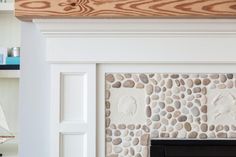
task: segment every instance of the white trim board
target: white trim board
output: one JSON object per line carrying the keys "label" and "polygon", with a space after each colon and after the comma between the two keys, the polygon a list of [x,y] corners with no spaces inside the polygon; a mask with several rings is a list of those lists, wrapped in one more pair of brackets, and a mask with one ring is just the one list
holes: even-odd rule
{"label": "white trim board", "polygon": [[34,22],[46,39],[46,51],[47,49],[46,61],[53,63],[137,63],[236,63],[236,43],[236,20],[232,19],[226,20],[213,19],[209,20],[192,20],[188,19],[170,20],[161,19],[137,20],[126,19],[122,20],[92,19],[62,20],[50,19],[52,20],[44,20],[34,20]]}
{"label": "white trim board", "polygon": [[[92,128],[96,128],[97,142],[96,144],[98,157],[105,157],[104,122],[104,74],[108,72],[156,72],[165,73],[169,72],[184,73],[208,73],[215,72],[220,73],[235,72],[236,60],[236,43],[236,20],[232,19],[226,20],[206,20],[208,19],[200,20],[180,19],[176,20],[152,19],[147,20],[141,19],[125,19],[121,20],[117,19],[78,19],[74,20],[52,19],[48,20],[42,19],[33,21],[45,39],[45,47],[46,53],[45,60],[51,64],[52,70],[51,88],[52,110],[57,112],[51,113],[53,117],[51,122],[54,131],[51,142],[53,146],[51,150],[51,157],[58,157],[61,152],[58,146],[60,142],[59,133],[67,132],[72,133],[78,133],[86,131],[78,129],[78,125],[71,124],[70,126],[59,122],[58,116],[60,113],[59,109],[60,105],[60,93],[59,72],[87,72],[92,77],[88,81],[88,90],[92,92],[90,99],[93,105],[97,107],[97,122],[95,125],[95,118],[84,125]],[[74,77],[68,76],[66,82],[67,89],[79,89],[70,85],[77,84]],[[89,157],[95,157],[95,143],[96,139],[93,135],[88,142],[94,140],[94,147]],[[72,141],[69,135],[64,140],[66,147]],[[73,142],[85,141],[77,135],[78,140]],[[63,126],[60,130],[55,124],[59,124]],[[73,127],[75,131],[67,130]],[[75,111],[69,108],[70,113]],[[66,154],[65,157],[70,157],[70,154]],[[84,65],[88,68],[81,69]],[[96,88],[95,79],[97,82],[97,90]],[[77,98],[76,96],[69,99],[73,99]],[[75,76],[79,80],[80,76]],[[77,152],[77,149],[71,151]],[[95,117],[94,113],[91,117]],[[71,107],[69,103],[68,107]],[[83,113],[88,114],[88,112]]]}

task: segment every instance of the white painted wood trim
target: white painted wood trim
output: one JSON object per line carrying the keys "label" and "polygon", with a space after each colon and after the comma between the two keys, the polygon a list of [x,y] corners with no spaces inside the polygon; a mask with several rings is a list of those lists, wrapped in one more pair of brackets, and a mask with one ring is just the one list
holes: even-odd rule
{"label": "white painted wood trim", "polygon": [[236,63],[236,46],[235,42],[236,38],[236,19],[230,19],[226,20],[220,19],[201,19],[203,20],[183,19],[174,20],[168,19],[138,19],[134,20],[130,19],[119,20],[105,19],[94,19],[58,20],[52,19],[50,20],[34,20],[34,22],[46,39],[46,52],[47,50],[46,60],[51,63],[165,63],[177,64],[184,63],[192,63],[229,64]]}
{"label": "white painted wood trim", "polygon": [[[69,64],[66,65],[60,64],[56,65],[52,65],[51,68],[51,124],[51,140],[50,157],[72,157],[70,156],[63,156],[63,143],[62,139],[63,135],[70,135],[74,136],[78,135],[83,137],[83,144],[81,145],[74,143],[78,148],[83,148],[83,154],[81,157],[96,157],[96,65],[94,64],[75,64],[77,65]],[[86,109],[81,111],[72,111],[74,112],[78,112],[78,114],[83,114],[86,116],[84,121],[78,120],[62,120],[61,118],[63,110],[62,105],[62,97],[61,93],[64,92],[62,88],[62,75],[66,75],[68,74],[76,75],[83,74],[84,79],[83,86],[82,85],[83,91],[82,96],[84,100],[82,104]],[[75,95],[80,93],[74,93]],[[76,142],[81,142],[79,141],[73,141]],[[78,88],[77,86],[73,88]],[[74,97],[75,99],[78,97]]]}
{"label": "white painted wood trim", "polygon": [[[146,20],[138,19],[134,20],[128,19],[124,20],[100,19],[83,19],[71,20],[53,19],[49,20],[44,19],[33,21],[46,40],[46,61],[51,62],[52,70],[51,86],[52,110],[51,109],[52,117],[52,140],[51,157],[58,157],[61,151],[59,147],[61,133],[68,135],[69,134],[77,135],[90,130],[92,135],[88,137],[91,145],[88,157],[95,157],[96,147],[97,145],[98,157],[105,157],[104,106],[104,74],[108,72],[176,72],[180,73],[187,72],[233,72],[236,64],[236,19],[221,20],[209,19],[200,20],[180,19],[176,20],[170,19],[152,19]],[[60,128],[58,125],[59,121],[58,117],[60,112],[58,108],[59,104],[59,94],[60,88],[58,76],[61,71],[89,72],[92,80],[88,80],[90,95],[90,100],[93,105],[89,107],[92,117],[94,121],[90,122],[86,125],[80,124],[77,122],[64,122]],[[96,123],[95,118],[92,114],[96,112],[95,105],[97,105],[99,115]],[[99,64],[99,68],[96,75],[96,64]],[[96,79],[98,88],[96,94]],[[92,129],[87,131],[87,125]],[[80,68],[84,66],[89,66],[84,69]],[[95,134],[97,130],[97,142]],[[99,101],[96,103],[96,97]]]}
{"label": "white painted wood trim", "polygon": [[115,37],[113,36],[122,37],[151,37],[160,36],[165,37],[172,36],[202,36],[206,35],[215,36],[235,36],[236,30],[236,20],[232,19],[81,19],[77,20],[67,19],[36,19],[32,21],[37,25],[37,26],[44,36],[49,37],[111,37]]}
{"label": "white painted wood trim", "polygon": [[20,70],[0,70],[0,78],[20,78]]}

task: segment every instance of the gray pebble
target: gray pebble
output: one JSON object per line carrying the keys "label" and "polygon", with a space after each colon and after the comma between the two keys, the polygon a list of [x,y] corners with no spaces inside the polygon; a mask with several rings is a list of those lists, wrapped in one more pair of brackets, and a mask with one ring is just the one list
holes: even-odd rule
{"label": "gray pebble", "polygon": [[184,115],[183,115],[179,117],[178,120],[179,122],[183,122],[187,120],[187,117]]}
{"label": "gray pebble", "polygon": [[209,130],[212,131],[216,128],[214,127],[216,126],[212,125],[210,127],[209,125]]}
{"label": "gray pebble", "polygon": [[147,75],[143,74],[140,74],[139,76],[141,81],[146,84],[149,82]]}
{"label": "gray pebble", "polygon": [[136,126],[136,129],[140,129],[141,127],[140,123],[139,125],[138,123]]}
{"label": "gray pebble", "polygon": [[193,86],[193,81],[190,79],[188,79],[187,82],[187,86],[190,88],[194,87]]}
{"label": "gray pebble", "polygon": [[193,93],[200,93],[201,92],[201,88],[199,87],[194,87],[193,89]]}
{"label": "gray pebble", "polygon": [[222,132],[218,132],[220,133],[217,133],[217,137],[220,138],[227,138],[227,133]]}
{"label": "gray pebble", "polygon": [[175,80],[175,83],[178,88],[180,85],[180,81],[179,80]]}
{"label": "gray pebble", "polygon": [[166,112],[173,112],[175,110],[174,107],[170,106],[167,106],[166,110],[168,111]]}
{"label": "gray pebble", "polygon": [[147,117],[151,117],[151,112],[152,114],[151,108],[152,107],[148,106],[146,108],[146,115]]}
{"label": "gray pebble", "polygon": [[114,147],[113,150],[115,153],[121,153],[123,149],[120,147]]}
{"label": "gray pebble", "polygon": [[115,130],[114,135],[116,136],[120,136],[121,134],[120,130]]}
{"label": "gray pebble", "polygon": [[132,88],[136,85],[135,84],[133,80],[127,80],[123,83],[123,87],[128,88]]}
{"label": "gray pebble", "polygon": [[166,87],[170,89],[170,87],[171,89],[173,85],[173,81],[170,79],[168,79],[166,83]]}
{"label": "gray pebble", "polygon": [[139,153],[134,156],[136,157],[141,157],[143,156]]}
{"label": "gray pebble", "polygon": [[233,79],[233,74],[227,74],[227,78],[229,79]]}
{"label": "gray pebble", "polygon": [[118,80],[122,81],[124,78],[121,74],[116,74],[116,76],[117,80]]}
{"label": "gray pebble", "polygon": [[161,88],[159,86],[155,86],[155,92],[157,93],[161,92]]}
{"label": "gray pebble", "polygon": [[138,138],[134,138],[132,144],[133,142],[134,147],[135,146],[139,143],[139,139]]}
{"label": "gray pebble", "polygon": [[202,94],[205,95],[207,94],[207,89],[208,88],[204,87],[202,89]]}
{"label": "gray pebble", "polygon": [[110,109],[110,102],[108,101],[106,101],[105,104],[106,109]]}
{"label": "gray pebble", "polygon": [[148,95],[151,95],[153,92],[153,85],[149,84],[146,86],[146,91]]}
{"label": "gray pebble", "polygon": [[225,89],[226,87],[226,85],[224,84],[220,84],[216,86],[220,89]]}
{"label": "gray pebble", "polygon": [[160,133],[160,137],[163,138],[169,138],[170,134],[169,136],[169,133]]}
{"label": "gray pebble", "polygon": [[153,130],[151,133],[151,138],[158,138],[159,137],[159,133],[158,130]]}
{"label": "gray pebble", "polygon": [[218,79],[219,78],[219,74],[210,74],[210,78],[213,79]]}
{"label": "gray pebble", "polygon": [[148,128],[146,125],[145,126],[144,124],[142,128],[146,133],[150,132],[149,126]]}
{"label": "gray pebble", "polygon": [[157,114],[153,116],[152,115],[152,120],[155,121],[159,121],[160,120],[160,116]]}
{"label": "gray pebble", "polygon": [[201,112],[203,113],[207,113],[207,105],[205,105],[201,107]]}
{"label": "gray pebble", "polygon": [[173,103],[173,99],[169,97],[166,98],[166,103],[168,104],[172,104]]}
{"label": "gray pebble", "polygon": [[208,125],[204,123],[203,124],[202,123],[200,127],[202,132],[207,132],[208,128]]}
{"label": "gray pebble", "polygon": [[222,131],[223,129],[223,125],[217,125],[216,128],[216,132]]}
{"label": "gray pebble", "polygon": [[112,130],[108,129],[106,129],[105,133],[106,131],[106,135],[111,136],[112,136]]}
{"label": "gray pebble", "polygon": [[230,89],[233,88],[233,81],[229,80],[226,85],[228,89],[229,87]]}
{"label": "gray pebble", "polygon": [[223,74],[221,75],[220,76],[220,81],[223,83],[225,83],[227,79],[225,75]]}
{"label": "gray pebble", "polygon": [[174,104],[176,108],[176,109],[180,109],[181,105],[180,101],[175,101]]}
{"label": "gray pebble", "polygon": [[188,138],[196,138],[198,135],[198,133],[194,131],[189,133]]}
{"label": "gray pebble", "polygon": [[134,156],[135,152],[133,148],[131,146],[130,151],[130,155],[133,156]]}
{"label": "gray pebble", "polygon": [[201,133],[199,136],[200,139],[207,139],[208,137],[205,133]]}
{"label": "gray pebble", "polygon": [[191,89],[187,89],[187,94],[189,95],[193,94],[192,93]]}
{"label": "gray pebble", "polygon": [[185,122],[187,123],[184,123],[184,127],[187,132],[188,130],[188,132],[192,130],[191,124],[189,122]]}
{"label": "gray pebble", "polygon": [[159,102],[159,107],[162,109],[166,108],[165,107],[165,103],[163,102]]}
{"label": "gray pebble", "polygon": [[175,127],[176,130],[181,130],[183,128],[183,124],[181,123],[177,123]]}
{"label": "gray pebble", "polygon": [[124,124],[119,124],[118,127],[120,129],[126,129],[126,125]]}
{"label": "gray pebble", "polygon": [[224,131],[229,131],[229,126],[227,125],[224,126]]}
{"label": "gray pebble", "polygon": [[179,78],[179,75],[177,74],[173,74],[170,76],[172,79],[176,79]]}
{"label": "gray pebble", "polygon": [[122,143],[122,139],[120,138],[115,138],[112,142],[114,145],[118,145]]}
{"label": "gray pebble", "polygon": [[178,132],[176,131],[171,133],[171,138],[177,138],[178,134]]}
{"label": "gray pebble", "polygon": [[229,132],[229,138],[236,138],[236,133],[234,132]]}
{"label": "gray pebble", "polygon": [[133,130],[135,129],[135,125],[133,124],[131,124],[127,126],[128,129]]}

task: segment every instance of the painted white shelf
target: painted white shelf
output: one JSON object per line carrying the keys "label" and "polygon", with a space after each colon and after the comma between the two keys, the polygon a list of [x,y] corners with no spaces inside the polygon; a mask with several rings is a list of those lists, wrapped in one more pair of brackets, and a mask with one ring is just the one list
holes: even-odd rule
{"label": "painted white shelf", "polygon": [[17,157],[18,155],[17,156],[18,152],[18,144],[16,143],[7,143],[5,144],[0,144],[0,154],[2,153],[4,157]]}
{"label": "painted white shelf", "polygon": [[0,70],[0,78],[20,78],[20,70]]}
{"label": "painted white shelf", "polygon": [[0,1],[0,13],[13,13],[14,11],[14,3],[1,3]]}

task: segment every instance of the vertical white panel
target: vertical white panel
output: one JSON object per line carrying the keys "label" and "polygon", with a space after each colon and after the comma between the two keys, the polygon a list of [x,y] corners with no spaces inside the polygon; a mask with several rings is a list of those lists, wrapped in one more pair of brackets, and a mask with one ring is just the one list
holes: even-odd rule
{"label": "vertical white panel", "polygon": [[86,116],[87,106],[85,100],[85,95],[86,95],[85,91],[86,85],[84,85],[87,78],[87,75],[84,73],[62,73],[61,76],[61,121],[69,121],[86,122]]}
{"label": "vertical white panel", "polygon": [[86,146],[86,138],[87,138],[85,134],[73,134],[69,135],[62,135],[61,138],[61,157],[87,157],[87,153],[88,152],[84,151]]}
{"label": "vertical white panel", "polygon": [[51,116],[52,114],[51,121],[51,157],[96,157],[96,90],[96,64],[52,64],[51,87]]}

